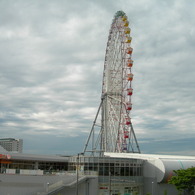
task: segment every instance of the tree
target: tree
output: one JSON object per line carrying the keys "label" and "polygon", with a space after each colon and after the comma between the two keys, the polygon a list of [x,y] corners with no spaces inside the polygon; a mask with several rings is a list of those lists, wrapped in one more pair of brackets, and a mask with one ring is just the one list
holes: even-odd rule
{"label": "tree", "polygon": [[176,175],[171,177],[171,178],[168,182],[169,184],[173,184],[178,189],[176,190],[183,191],[187,191],[189,195],[190,194],[193,192],[195,184],[195,167],[192,167],[192,168],[176,170],[174,170],[174,172]]}

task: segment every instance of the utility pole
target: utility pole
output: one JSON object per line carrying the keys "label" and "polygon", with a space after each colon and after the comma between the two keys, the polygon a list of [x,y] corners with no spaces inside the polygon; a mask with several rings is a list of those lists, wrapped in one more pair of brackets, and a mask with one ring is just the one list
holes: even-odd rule
{"label": "utility pole", "polygon": [[78,184],[79,174],[78,170],[79,166],[79,153],[77,157],[76,168],[76,195],[78,195]]}
{"label": "utility pole", "polygon": [[109,170],[109,195],[111,195],[111,172]]}

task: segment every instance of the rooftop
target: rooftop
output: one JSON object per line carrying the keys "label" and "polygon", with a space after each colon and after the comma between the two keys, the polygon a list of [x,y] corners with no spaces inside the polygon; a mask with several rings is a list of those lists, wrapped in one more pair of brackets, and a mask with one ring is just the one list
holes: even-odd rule
{"label": "rooftop", "polygon": [[180,159],[179,160],[183,159],[181,160],[195,160],[195,156],[187,156],[171,155],[166,155],[152,154],[148,154],[132,153],[113,153],[105,152],[104,155],[106,156],[118,158],[132,158],[137,159],[150,160],[155,159],[153,160],[158,159],[165,159],[169,160],[168,159],[176,160]]}

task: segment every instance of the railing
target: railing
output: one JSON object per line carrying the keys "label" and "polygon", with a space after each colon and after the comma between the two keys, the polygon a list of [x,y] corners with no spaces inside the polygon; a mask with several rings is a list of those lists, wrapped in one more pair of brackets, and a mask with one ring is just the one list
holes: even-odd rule
{"label": "railing", "polygon": [[[82,176],[98,176],[98,172],[96,171],[78,171],[78,174]],[[76,175],[77,174],[76,171],[70,171],[66,172],[66,174]]]}
{"label": "railing", "polygon": [[[49,172],[41,170],[37,170],[23,169],[6,169],[4,173],[3,171],[3,174],[12,174],[29,175],[76,175],[77,173],[76,171],[62,171],[54,172],[56,171]],[[85,176],[83,175],[88,176],[98,176],[98,172],[96,171],[78,171],[79,176],[80,175]]]}
{"label": "railing", "polygon": [[102,183],[110,183],[108,182],[117,183],[143,183],[143,177],[141,176],[99,176],[99,182]]}
{"label": "railing", "polygon": [[[66,176],[71,175],[73,180],[68,182],[63,180],[58,181],[55,183],[50,184],[49,182],[45,184],[45,190],[41,192],[37,192],[37,193],[33,195],[46,195],[53,194],[55,191],[60,189],[66,186],[70,187],[72,186],[76,187],[77,184],[81,182],[81,183],[85,181],[85,180],[89,178],[93,178],[97,177],[97,172],[95,171],[79,171],[78,174],[74,171],[64,172],[63,175]],[[78,175],[78,179],[77,177]]]}
{"label": "railing", "polygon": [[43,170],[37,170],[23,169],[5,169],[4,175],[5,174],[13,174],[28,175],[43,175]]}

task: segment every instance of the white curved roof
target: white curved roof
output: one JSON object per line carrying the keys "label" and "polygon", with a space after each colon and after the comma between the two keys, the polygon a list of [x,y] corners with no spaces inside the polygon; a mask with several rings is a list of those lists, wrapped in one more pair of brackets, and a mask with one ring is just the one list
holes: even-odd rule
{"label": "white curved roof", "polygon": [[107,156],[118,158],[128,158],[139,159],[146,160],[165,159],[180,159],[191,160],[195,160],[195,156],[185,156],[169,155],[164,155],[152,154],[148,154],[132,153],[113,153],[105,152],[104,155]]}

